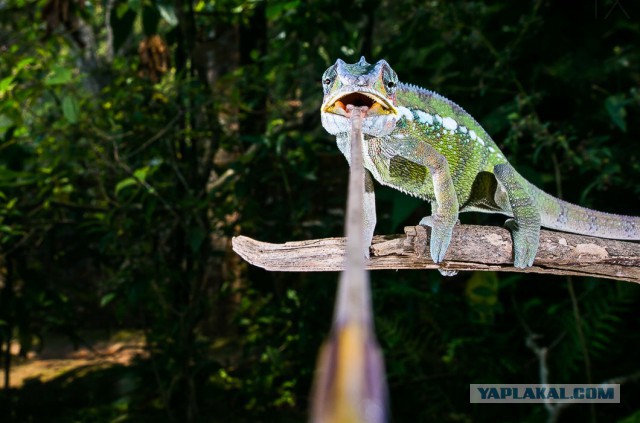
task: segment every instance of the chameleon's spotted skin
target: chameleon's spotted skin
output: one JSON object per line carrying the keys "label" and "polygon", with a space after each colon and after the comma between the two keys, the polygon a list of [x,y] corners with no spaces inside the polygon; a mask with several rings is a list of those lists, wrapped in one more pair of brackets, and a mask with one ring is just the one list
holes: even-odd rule
{"label": "chameleon's spotted skin", "polygon": [[[459,212],[474,211],[505,214],[511,217],[506,224],[512,231],[514,242],[514,264],[518,267],[532,266],[538,248],[540,226],[570,232],[614,239],[640,240],[640,218],[603,213],[574,205],[552,197],[529,183],[511,166],[491,138],[475,120],[459,106],[436,93],[411,85],[398,82],[396,74],[383,59],[372,66],[363,57],[357,64],[347,64],[340,59],[323,74],[324,99],[321,111],[323,127],[336,136],[339,148],[348,160],[350,156],[349,136],[350,124],[346,104],[367,105],[370,109],[363,123],[365,167],[377,181],[432,203],[432,214],[419,223],[433,227],[429,252],[435,263],[444,259]],[[366,239],[370,242],[375,224],[375,206],[372,182],[368,176],[364,207]]]}

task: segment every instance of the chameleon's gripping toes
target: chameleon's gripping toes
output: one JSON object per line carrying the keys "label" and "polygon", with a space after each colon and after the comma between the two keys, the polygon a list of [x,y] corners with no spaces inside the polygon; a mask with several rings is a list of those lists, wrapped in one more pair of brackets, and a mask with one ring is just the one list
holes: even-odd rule
{"label": "chameleon's gripping toes", "polygon": [[506,223],[513,235],[515,267],[532,266],[538,247],[541,226],[563,231],[611,239],[640,240],[640,218],[603,213],[567,203],[543,192],[525,180],[508,162],[491,138],[475,120],[459,106],[436,93],[408,84],[400,83],[396,74],[384,59],[374,65],[367,63],[363,56],[358,63],[348,64],[340,59],[323,74],[324,101],[321,108],[322,124],[326,130],[337,137],[338,147],[350,161],[350,105],[369,107],[362,124],[364,165],[366,169],[366,193],[363,206],[366,240],[370,245],[376,221],[372,176],[379,182],[432,203],[432,215],[421,220],[420,224],[433,227],[429,251],[435,263],[444,259],[459,212],[474,211],[505,214],[511,217]]}

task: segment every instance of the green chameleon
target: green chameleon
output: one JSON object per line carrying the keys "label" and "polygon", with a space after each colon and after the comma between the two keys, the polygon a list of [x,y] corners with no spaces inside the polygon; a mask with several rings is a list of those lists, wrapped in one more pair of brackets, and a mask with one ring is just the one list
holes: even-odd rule
{"label": "green chameleon", "polygon": [[372,176],[383,184],[432,203],[432,214],[418,223],[431,227],[430,254],[435,263],[443,262],[459,212],[474,211],[505,214],[510,217],[504,225],[511,230],[514,247],[514,266],[522,268],[532,265],[538,249],[541,226],[562,231],[613,239],[640,240],[640,218],[599,212],[571,204],[549,195],[528,182],[513,168],[485,130],[459,106],[434,92],[415,86],[399,82],[396,74],[386,61],[381,60],[374,65],[368,64],[363,56],[358,63],[348,64],[339,59],[326,70],[322,78],[324,97],[321,109],[322,124],[327,131],[337,137],[337,145],[349,162],[350,156],[350,105],[369,107],[362,126],[364,136],[363,152],[366,171],[363,211],[366,241],[370,246],[376,221]]}

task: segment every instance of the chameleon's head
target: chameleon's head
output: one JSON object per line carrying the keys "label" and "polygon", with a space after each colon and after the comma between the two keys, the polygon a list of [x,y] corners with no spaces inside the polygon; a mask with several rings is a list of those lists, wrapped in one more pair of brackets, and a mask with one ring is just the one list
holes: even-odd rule
{"label": "chameleon's head", "polygon": [[374,136],[382,136],[392,132],[400,116],[395,106],[396,89],[398,84],[398,77],[386,61],[380,60],[374,65],[368,64],[363,56],[358,63],[348,64],[340,59],[323,74],[322,80],[324,96],[321,113],[323,127],[331,134],[345,133],[350,131],[350,112],[346,109],[349,104],[356,106],[367,106],[368,110],[362,124],[363,133]]}

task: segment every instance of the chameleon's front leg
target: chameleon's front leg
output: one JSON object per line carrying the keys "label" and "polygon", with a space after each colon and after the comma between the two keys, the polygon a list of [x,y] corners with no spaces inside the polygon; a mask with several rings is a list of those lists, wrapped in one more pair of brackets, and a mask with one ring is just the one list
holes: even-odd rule
{"label": "chameleon's front leg", "polygon": [[445,157],[428,144],[424,144],[426,150],[423,154],[424,165],[427,166],[432,176],[435,198],[435,202],[432,203],[432,215],[422,219],[419,224],[432,227],[430,246],[430,252],[432,260],[436,263],[443,261],[447,250],[451,240],[453,228],[457,221],[459,210],[459,206],[453,182],[450,173],[448,163]]}
{"label": "chameleon's front leg", "polygon": [[541,220],[539,211],[522,181],[522,179],[510,165],[506,164],[499,164],[494,167],[494,175],[506,192],[513,214],[514,218],[506,220],[505,225],[512,233],[514,253],[514,266],[520,268],[532,266],[538,249],[539,243]]}
{"label": "chameleon's front leg", "polygon": [[431,174],[436,202],[432,202],[432,215],[422,219],[419,224],[431,227],[430,252],[432,260],[436,263],[442,262],[451,240],[453,228],[458,219],[459,205],[454,185],[446,158],[428,143],[419,141],[412,143],[405,143],[398,145],[394,145],[394,150],[403,157],[426,167]]}

